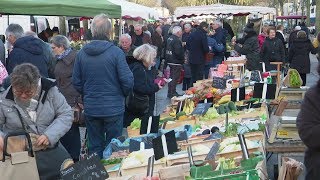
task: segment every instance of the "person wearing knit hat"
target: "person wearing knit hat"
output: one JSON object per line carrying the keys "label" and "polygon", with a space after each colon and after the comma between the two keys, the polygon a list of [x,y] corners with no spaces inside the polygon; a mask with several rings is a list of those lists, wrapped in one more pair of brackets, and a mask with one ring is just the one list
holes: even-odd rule
{"label": "person wearing knit hat", "polygon": [[296,31],[300,31],[301,30],[301,26],[295,26],[294,30]]}

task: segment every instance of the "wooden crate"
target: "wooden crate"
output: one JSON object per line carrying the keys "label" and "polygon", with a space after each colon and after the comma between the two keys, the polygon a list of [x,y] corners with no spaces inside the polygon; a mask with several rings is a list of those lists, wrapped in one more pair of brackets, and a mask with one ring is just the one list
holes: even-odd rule
{"label": "wooden crate", "polygon": [[[230,117],[229,115],[229,119],[235,119],[250,118],[259,117],[263,115],[263,114],[268,116],[268,112],[267,108],[263,105],[262,104],[261,108],[256,108],[256,111],[255,111],[248,113],[244,111],[238,111],[239,113],[239,115],[234,116]],[[225,121],[225,117],[221,117],[214,119],[211,121],[197,121],[201,124],[203,124],[209,126],[215,126],[213,125],[218,124]]]}
{"label": "wooden crate", "polygon": [[279,96],[284,97],[288,101],[292,101],[303,100],[304,97],[307,90],[307,88],[303,89],[299,88],[282,88],[279,94]]}
{"label": "wooden crate", "polygon": [[135,137],[140,136],[140,129],[137,129],[133,130],[129,127],[127,128],[128,136],[129,137]]}
{"label": "wooden crate", "polygon": [[190,125],[194,126],[197,122],[197,120],[195,119],[186,119],[188,120],[184,120],[168,121],[170,122],[166,124],[165,129],[172,129],[186,125]]}
{"label": "wooden crate", "polygon": [[159,170],[159,176],[161,180],[184,180],[185,178],[185,176],[189,176],[190,174],[190,166],[188,162],[187,164],[183,164],[174,166],[167,167]]}
{"label": "wooden crate", "polygon": [[[126,168],[127,169],[121,168],[120,172],[121,170],[121,175],[124,176],[133,175],[142,174],[146,174],[147,172],[147,165],[140,165],[142,166],[137,166]],[[166,163],[164,162],[155,162],[154,167],[154,173],[158,173],[159,169],[164,168],[162,167],[166,167]]]}

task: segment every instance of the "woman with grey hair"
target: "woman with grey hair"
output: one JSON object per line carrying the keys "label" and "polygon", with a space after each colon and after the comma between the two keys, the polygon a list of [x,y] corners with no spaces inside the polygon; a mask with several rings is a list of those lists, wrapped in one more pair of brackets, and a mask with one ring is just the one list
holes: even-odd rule
{"label": "woman with grey hair", "polygon": [[[54,53],[56,57],[56,64],[54,70],[54,74],[57,82],[57,86],[60,91],[65,97],[68,103],[72,107],[77,107],[80,100],[80,95],[75,89],[72,83],[72,77],[74,64],[77,52],[76,50],[72,50],[69,40],[65,36],[61,35],[57,35],[51,38],[51,46]],[[80,153],[81,143],[80,139],[79,122],[74,122],[70,130],[61,138],[61,142],[70,154],[74,161],[78,161]]]}
{"label": "woman with grey hair", "polygon": [[2,127],[0,131],[0,150],[3,150],[4,138],[8,133],[24,131],[30,134],[32,143],[32,147],[35,153],[40,179],[60,179],[60,169],[65,167],[68,159],[72,162],[68,153],[59,142],[59,139],[70,129],[73,118],[73,112],[66,100],[52,81],[46,79],[41,77],[38,69],[34,65],[27,63],[16,66],[10,76],[11,86],[0,96],[0,126]]}
{"label": "woman with grey hair", "polygon": [[155,80],[157,72],[154,66],[155,64],[155,59],[157,54],[157,50],[148,44],[143,44],[134,50],[133,55],[135,59],[134,61],[130,62],[129,66],[133,74],[134,78],[134,85],[133,89],[134,93],[141,95],[148,95],[149,99],[149,106],[148,111],[144,112],[135,112],[130,109],[130,107],[126,107],[124,115],[124,128],[128,127],[135,118],[139,118],[143,121],[141,123],[140,134],[147,134],[143,131],[147,128],[143,128],[148,125],[148,118],[153,115],[154,108],[155,102],[155,93],[163,87],[160,83],[156,84],[154,80]]}

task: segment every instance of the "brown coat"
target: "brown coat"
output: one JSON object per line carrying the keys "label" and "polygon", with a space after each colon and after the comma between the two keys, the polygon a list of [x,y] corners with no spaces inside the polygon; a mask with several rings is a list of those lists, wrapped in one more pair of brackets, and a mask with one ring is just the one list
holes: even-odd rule
{"label": "brown coat", "polygon": [[74,64],[77,52],[78,51],[72,50],[64,59],[60,60],[57,61],[54,72],[57,84],[57,86],[60,91],[65,97],[67,101],[70,106],[74,106],[76,100],[80,95],[73,86],[72,83],[72,77]]}

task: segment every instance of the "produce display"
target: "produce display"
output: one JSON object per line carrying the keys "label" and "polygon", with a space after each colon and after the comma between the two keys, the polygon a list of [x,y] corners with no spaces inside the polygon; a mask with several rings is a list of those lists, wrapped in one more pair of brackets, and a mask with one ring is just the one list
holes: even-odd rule
{"label": "produce display", "polygon": [[303,83],[299,73],[296,69],[291,69],[288,71],[289,77],[289,84],[290,86],[288,87],[297,88],[301,87]]}
{"label": "produce display", "polygon": [[133,130],[140,129],[141,125],[141,120],[139,118],[135,118],[131,124],[130,123],[130,128]]}
{"label": "produce display", "polygon": [[207,113],[203,116],[202,116],[199,118],[201,122],[202,121],[209,121],[221,116],[219,114],[215,107],[212,107],[208,109]]}

